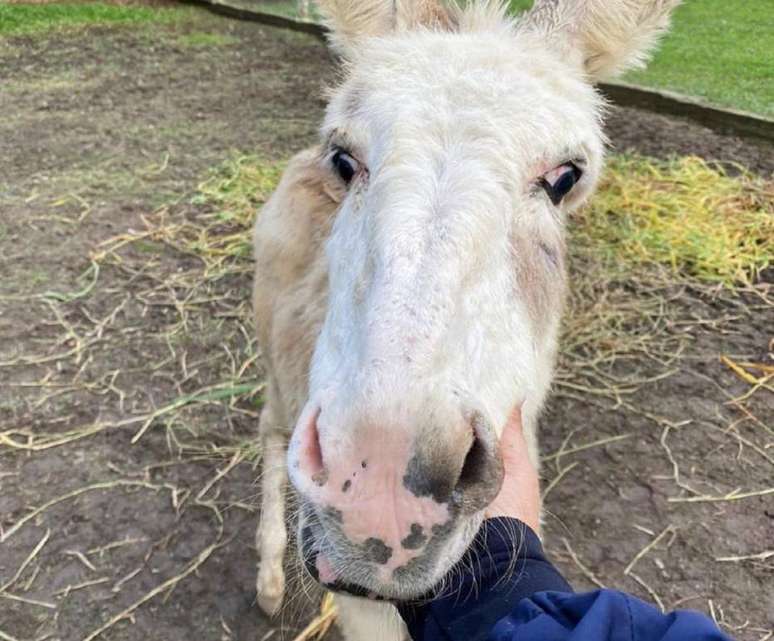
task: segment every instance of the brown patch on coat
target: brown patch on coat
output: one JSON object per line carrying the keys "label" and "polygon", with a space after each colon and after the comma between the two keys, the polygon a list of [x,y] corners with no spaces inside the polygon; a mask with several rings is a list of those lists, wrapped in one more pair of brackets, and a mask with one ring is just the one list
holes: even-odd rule
{"label": "brown patch on coat", "polygon": [[330,233],[332,222],[342,196],[341,184],[326,168],[324,151],[318,146],[297,154],[290,162],[276,190],[259,213],[254,230],[255,273],[253,295],[256,330],[269,369],[270,392],[266,398],[284,431],[290,432],[305,400],[306,386],[298,383],[307,380],[310,360],[327,308],[328,272],[323,245]]}
{"label": "brown patch on coat", "polygon": [[528,238],[515,233],[511,239],[511,252],[515,267],[517,292],[515,293],[526,305],[531,323],[538,339],[546,338],[553,321],[561,316],[566,287],[566,276],[564,256],[565,248],[561,238],[547,239]]}

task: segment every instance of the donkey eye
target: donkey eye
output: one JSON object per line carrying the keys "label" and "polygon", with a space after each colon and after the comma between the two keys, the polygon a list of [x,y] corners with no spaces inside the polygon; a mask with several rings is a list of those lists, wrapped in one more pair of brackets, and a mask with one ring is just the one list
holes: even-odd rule
{"label": "donkey eye", "polygon": [[568,194],[581,178],[583,172],[572,162],[567,162],[546,173],[539,182],[548,195],[554,205],[558,205],[567,194]]}
{"label": "donkey eye", "polygon": [[337,149],[334,153],[331,159],[332,165],[343,181],[347,184],[351,182],[360,169],[360,163],[349,154],[343,150]]}

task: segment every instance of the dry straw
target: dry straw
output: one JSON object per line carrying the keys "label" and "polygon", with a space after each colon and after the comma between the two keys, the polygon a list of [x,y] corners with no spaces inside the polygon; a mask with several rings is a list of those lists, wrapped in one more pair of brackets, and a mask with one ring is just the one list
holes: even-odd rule
{"label": "dry straw", "polygon": [[638,156],[613,156],[608,163],[599,191],[581,217],[574,240],[584,242],[599,253],[612,273],[623,271],[630,273],[642,266],[665,265],[676,275],[691,276],[705,282],[716,282],[728,287],[752,283],[774,260],[774,184],[739,169],[738,176],[731,177],[720,167],[693,156],[679,157],[662,163]]}
{"label": "dry straw", "polygon": [[[191,505],[219,510],[206,500],[244,460],[256,465],[261,455],[253,438],[227,438],[212,431],[213,417],[226,424],[240,416],[254,423],[259,414],[263,387],[250,318],[250,229],[255,216],[280,177],[284,164],[253,156],[233,157],[200,185],[192,202],[172,204],[146,216],[143,229],[127,231],[97,246],[90,257],[79,286],[71,292],[48,292],[23,303],[37,305],[53,326],[51,341],[36,353],[12,353],[0,359],[0,368],[17,373],[10,386],[33,397],[37,412],[65,399],[100,399],[119,410],[116,418],[106,417],[60,429],[29,425],[0,430],[0,452],[13,450],[30,456],[111,431],[130,430],[135,443],[154,431],[163,432],[170,450],[182,461],[215,460],[219,468],[197,488],[113,479],[74,489],[18,517],[0,536],[3,542],[34,520],[43,519],[49,509],[90,492],[117,491],[121,488],[169,490],[176,511]],[[658,161],[637,156],[613,156],[594,202],[568,222],[572,286],[554,394],[634,414],[659,426],[662,447],[671,466],[675,509],[688,503],[749,500],[772,493],[771,488],[736,488],[725,494],[702,495],[684,480],[678,453],[669,446],[668,437],[683,425],[638,405],[637,390],[672,375],[680,366],[686,343],[682,326],[720,327],[751,311],[738,292],[770,310],[769,290],[756,281],[770,265],[774,239],[774,184],[742,172],[733,176],[694,157]],[[167,321],[154,330],[143,328],[143,338],[164,346],[163,354],[146,366],[153,374],[171,382],[175,391],[157,406],[131,404],[118,370],[94,369],[104,351],[131,339],[137,329],[121,323],[128,309],[139,303],[145,318],[163,309]],[[722,365],[749,388],[744,395],[727,397],[730,404],[763,434],[774,434],[764,420],[753,413],[754,396],[773,391],[771,365],[724,356]],[[94,640],[196,571],[229,536],[217,511],[219,526],[212,541],[181,571],[109,618],[87,637]],[[557,468],[548,490],[554,494],[589,449],[632,443],[633,432],[575,440],[572,432],[559,451],[546,457]],[[687,293],[725,303],[728,316],[703,318],[682,308]],[[300,635],[300,641],[322,638],[336,616],[329,596],[318,615]],[[772,464],[770,449],[732,427],[726,430],[729,442],[754,452],[766,466]],[[46,543],[47,534],[3,587],[7,599],[26,599],[10,592]],[[567,551],[591,582],[601,583],[566,542]],[[72,373],[68,380],[52,375],[49,367],[62,364]],[[120,275],[126,291],[105,282],[107,272]],[[228,506],[254,511],[254,505],[233,502]],[[92,312],[85,302],[98,302]]]}

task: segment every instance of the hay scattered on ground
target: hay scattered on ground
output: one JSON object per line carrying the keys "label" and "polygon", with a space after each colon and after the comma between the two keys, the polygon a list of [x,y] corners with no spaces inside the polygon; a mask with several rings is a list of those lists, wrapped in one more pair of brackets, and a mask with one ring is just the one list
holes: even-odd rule
{"label": "hay scattered on ground", "polygon": [[[260,455],[253,436],[247,438],[230,429],[235,416],[258,419],[263,387],[250,317],[251,223],[276,184],[285,164],[254,156],[234,157],[207,177],[190,201],[171,204],[145,216],[143,229],[129,230],[100,244],[91,255],[78,288],[71,292],[48,292],[29,301],[49,317],[54,336],[40,353],[4,355],[0,367],[24,372],[15,384],[21,392],[37,391],[36,408],[82,395],[103,397],[121,410],[121,418],[102,417],[81,425],[17,427],[0,431],[0,448],[33,452],[58,447],[111,430],[130,430],[135,443],[155,430],[164,432],[171,455],[183,460],[216,459],[220,469],[196,491],[132,481],[113,480],[64,494],[57,502],[83,493],[134,484],[152,490],[169,489],[176,507],[187,502],[200,507],[256,509],[247,503],[220,505],[203,498],[240,463],[257,465]],[[681,328],[684,323],[721,327],[724,318],[701,318],[680,306],[686,290],[739,307],[738,290],[753,294],[763,307],[772,305],[768,286],[757,282],[771,259],[773,240],[772,184],[745,174],[733,178],[693,157],[665,162],[635,156],[613,157],[595,201],[571,222],[571,291],[555,393],[640,415],[662,428],[662,447],[673,467],[674,503],[737,501],[770,494],[772,489],[739,488],[727,493],[703,494],[686,483],[668,444],[668,435],[682,426],[636,405],[635,391],[676,371],[686,340]],[[132,399],[123,387],[120,369],[104,371],[99,352],[119,340],[131,341],[137,327],[122,326],[120,320],[133,305],[141,307],[143,338],[167,346],[159,361],[147,363],[147,370],[168,382],[171,394],[157,405]],[[750,387],[747,394],[727,399],[745,420],[774,435],[764,419],[753,414],[748,401],[757,394],[771,393],[774,370],[769,362],[749,362],[718,354],[725,366]],[[110,619],[89,638],[95,638],[191,573],[228,537],[220,528],[212,542],[189,566]],[[557,470],[547,489],[552,492],[577,465],[561,461],[580,452],[628,439],[631,433],[578,444],[571,433],[559,451],[546,458]],[[732,424],[726,432],[729,441],[754,452],[768,465],[772,462],[770,446],[744,435]],[[319,616],[302,634],[303,639],[318,639],[325,633],[336,615],[328,599]],[[44,503],[0,533],[2,542],[50,506]],[[122,275],[128,291],[106,291],[101,278],[110,269]],[[67,365],[71,380],[51,373],[51,365]],[[83,303],[100,301],[99,312],[89,311]],[[583,563],[567,545],[572,560],[583,570]],[[641,364],[657,365],[655,375]],[[28,377],[31,371],[41,371],[38,380]],[[194,362],[189,354],[206,353]],[[228,426],[214,433],[215,423]]]}
{"label": "hay scattered on ground", "polygon": [[[660,161],[640,156],[612,156],[596,196],[569,223],[570,240],[571,293],[565,321],[557,383],[558,394],[611,401],[615,406],[637,411],[627,400],[644,384],[671,376],[687,343],[682,327],[701,324],[716,328],[730,319],[721,317],[697,318],[693,311],[680,307],[686,291],[729,304],[730,309],[742,304],[736,295],[744,290],[761,299],[763,306],[772,306],[769,286],[757,282],[769,265],[774,247],[774,184],[744,173],[735,178],[695,157]],[[660,372],[656,377],[640,374],[642,363],[658,363]],[[670,423],[666,417],[644,415],[663,426]]]}
{"label": "hay scattered on ground", "polygon": [[688,156],[660,162],[634,155],[612,157],[608,163],[598,192],[579,218],[574,240],[585,244],[603,259],[606,268],[611,274],[636,273],[639,268],[660,265],[667,267],[676,276],[694,277],[704,282],[716,282],[728,287],[754,283],[771,264],[774,253],[774,181],[766,181],[743,171],[732,178],[721,167],[709,164],[701,158]]}

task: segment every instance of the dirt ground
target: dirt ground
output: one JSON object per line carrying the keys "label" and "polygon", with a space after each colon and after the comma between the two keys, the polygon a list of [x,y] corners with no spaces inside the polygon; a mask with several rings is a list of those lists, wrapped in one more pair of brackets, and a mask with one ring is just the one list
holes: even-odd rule
{"label": "dirt ground", "polygon": [[[21,640],[256,640],[293,637],[317,610],[314,595],[296,594],[280,619],[268,621],[254,605],[256,499],[258,468],[249,448],[260,407],[260,386],[233,396],[221,383],[260,377],[251,330],[242,312],[249,306],[249,270],[217,279],[212,297],[174,285],[202,268],[197,257],[153,241],[122,246],[121,237],[160,211],[177,221],[212,214],[212,205],[193,197],[208,171],[236,152],[280,160],[313,141],[322,110],[321,85],[334,77],[329,57],[315,39],[203,14],[184,26],[99,30],[0,42],[0,411],[0,638]],[[541,426],[547,501],[547,550],[580,590],[604,583],[674,607],[690,607],[709,612],[739,639],[765,641],[774,631],[774,558],[761,553],[774,549],[774,394],[763,388],[739,405],[726,402],[751,390],[720,358],[771,364],[774,313],[765,282],[742,296],[714,295],[682,285],[672,292],[668,322],[656,329],[684,351],[670,362],[645,357],[619,364],[652,382],[621,390],[618,408],[609,395],[585,395],[565,369]],[[772,148],[714,134],[693,124],[630,110],[617,110],[609,121],[613,145],[658,155],[689,152],[744,165],[762,174],[774,171]],[[192,393],[198,402],[181,420],[165,421],[180,406],[192,404]],[[207,40],[183,37],[200,31],[218,36]],[[631,297],[648,297],[646,288],[631,286]]]}

